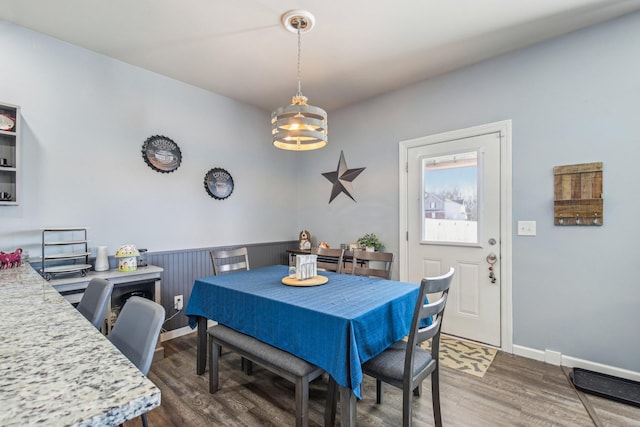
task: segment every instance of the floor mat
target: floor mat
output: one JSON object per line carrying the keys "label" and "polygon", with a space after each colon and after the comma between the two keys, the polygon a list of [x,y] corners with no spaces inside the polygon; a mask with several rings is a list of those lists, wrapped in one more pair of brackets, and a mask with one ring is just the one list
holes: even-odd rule
{"label": "floor mat", "polygon": [[578,368],[573,368],[570,377],[576,388],[588,393],[635,406],[640,407],[640,382],[634,381],[584,369]]}
{"label": "floor mat", "polygon": [[[441,336],[440,341],[440,362],[442,366],[454,369],[479,377],[483,377],[494,359],[497,352],[496,349],[486,347],[476,344],[447,337]],[[423,343],[425,348],[430,349],[430,341]]]}

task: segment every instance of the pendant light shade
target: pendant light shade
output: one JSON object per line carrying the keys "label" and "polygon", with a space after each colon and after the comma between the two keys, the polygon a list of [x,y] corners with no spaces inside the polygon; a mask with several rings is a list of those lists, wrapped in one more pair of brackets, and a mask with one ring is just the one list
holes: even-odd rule
{"label": "pendant light shade", "polygon": [[327,115],[325,111],[318,107],[308,105],[306,97],[302,100],[295,96],[293,96],[291,105],[276,109],[272,114],[272,128],[273,144],[278,148],[288,150],[312,150],[324,147],[327,143]]}
{"label": "pendant light shade", "polygon": [[314,150],[326,146],[328,130],[327,123],[327,113],[321,108],[309,105],[308,100],[301,92],[300,55],[301,49],[300,34],[311,30],[315,21],[312,15],[305,11],[291,11],[283,15],[282,20],[284,27],[298,34],[298,91],[292,98],[290,105],[276,109],[271,116],[273,146],[286,150],[301,151]]}

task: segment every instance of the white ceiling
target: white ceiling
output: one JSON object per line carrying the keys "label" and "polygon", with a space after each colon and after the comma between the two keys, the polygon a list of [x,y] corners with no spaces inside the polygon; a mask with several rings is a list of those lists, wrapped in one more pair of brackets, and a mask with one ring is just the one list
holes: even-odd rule
{"label": "white ceiling", "polygon": [[281,14],[294,9],[306,9],[315,16],[316,24],[312,31],[302,35],[302,91],[311,104],[330,111],[421,80],[597,23],[640,10],[640,0],[266,0],[0,0],[0,18],[85,48],[267,110],[288,104],[297,87],[297,36],[281,27]]}

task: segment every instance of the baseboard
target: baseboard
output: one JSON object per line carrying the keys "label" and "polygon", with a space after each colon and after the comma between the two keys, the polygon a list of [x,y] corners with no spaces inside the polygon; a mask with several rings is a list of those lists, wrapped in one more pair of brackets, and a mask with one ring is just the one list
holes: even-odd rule
{"label": "baseboard", "polygon": [[[185,326],[180,328],[165,332],[161,334],[160,338],[162,342],[183,336],[194,332],[198,329],[193,329],[189,326]],[[208,319],[207,327],[215,326],[218,323]]]}
{"label": "baseboard", "polygon": [[640,372],[633,371],[595,362],[564,355],[555,351],[544,351],[516,345],[513,345],[513,354],[524,357],[556,365],[564,366],[572,368],[577,367],[592,371],[606,374],[635,381],[640,381]]}

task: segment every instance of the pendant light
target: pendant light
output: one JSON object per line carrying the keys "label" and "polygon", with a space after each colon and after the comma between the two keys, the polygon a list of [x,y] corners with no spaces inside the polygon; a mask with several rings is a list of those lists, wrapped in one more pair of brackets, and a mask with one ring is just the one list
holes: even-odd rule
{"label": "pendant light", "polygon": [[285,13],[282,17],[282,23],[287,30],[297,33],[298,39],[297,73],[298,81],[297,93],[292,97],[291,105],[279,108],[272,112],[271,118],[273,145],[278,148],[286,150],[301,151],[315,150],[324,147],[327,143],[327,114],[323,109],[307,104],[308,98],[303,95],[301,89],[301,68],[300,64],[301,52],[301,33],[311,31],[316,20],[309,12],[301,10],[295,10]]}

